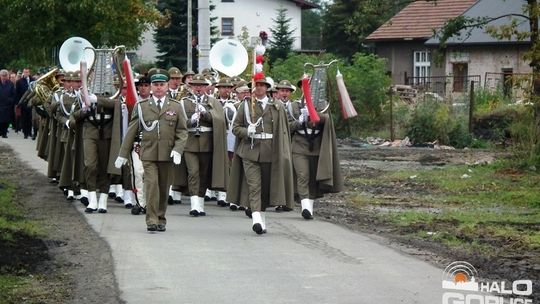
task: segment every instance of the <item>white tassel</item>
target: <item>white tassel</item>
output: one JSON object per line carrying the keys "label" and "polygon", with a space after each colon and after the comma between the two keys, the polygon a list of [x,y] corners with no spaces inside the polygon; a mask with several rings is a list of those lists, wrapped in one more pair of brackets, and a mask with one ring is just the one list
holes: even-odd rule
{"label": "white tassel", "polygon": [[351,100],[347,90],[344,83],[343,76],[338,69],[337,71],[336,80],[340,97],[340,103],[342,110],[342,112],[344,119],[348,119],[354,117],[358,115]]}

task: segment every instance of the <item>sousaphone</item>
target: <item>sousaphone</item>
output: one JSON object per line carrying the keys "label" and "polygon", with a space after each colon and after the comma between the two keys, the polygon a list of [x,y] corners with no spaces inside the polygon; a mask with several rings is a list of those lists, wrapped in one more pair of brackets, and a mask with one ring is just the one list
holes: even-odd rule
{"label": "sousaphone", "polygon": [[239,41],[231,39],[222,39],[213,46],[210,51],[209,58],[210,64],[212,68],[230,77],[233,77],[242,74],[245,70],[248,64],[248,55],[247,51]]}

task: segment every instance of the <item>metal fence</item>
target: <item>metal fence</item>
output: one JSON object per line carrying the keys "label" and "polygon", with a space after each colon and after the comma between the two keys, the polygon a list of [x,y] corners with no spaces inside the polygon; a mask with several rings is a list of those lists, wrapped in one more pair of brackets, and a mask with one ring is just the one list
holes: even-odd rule
{"label": "metal fence", "polygon": [[473,82],[477,88],[481,83],[481,75],[468,75],[463,77],[455,76],[442,76],[420,77],[407,77],[406,84],[411,86],[419,92],[430,92],[438,94],[442,96],[446,96],[453,93],[465,93],[469,91],[471,81]]}

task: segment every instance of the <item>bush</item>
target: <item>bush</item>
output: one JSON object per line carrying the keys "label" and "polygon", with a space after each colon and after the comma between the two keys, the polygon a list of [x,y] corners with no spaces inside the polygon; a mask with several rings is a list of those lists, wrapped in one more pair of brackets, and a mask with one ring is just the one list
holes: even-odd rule
{"label": "bush", "polygon": [[413,111],[412,116],[407,128],[407,135],[413,144],[421,144],[437,140],[442,144],[449,144],[450,120],[450,112],[447,106],[444,104],[432,99],[428,99],[424,102],[418,103]]}

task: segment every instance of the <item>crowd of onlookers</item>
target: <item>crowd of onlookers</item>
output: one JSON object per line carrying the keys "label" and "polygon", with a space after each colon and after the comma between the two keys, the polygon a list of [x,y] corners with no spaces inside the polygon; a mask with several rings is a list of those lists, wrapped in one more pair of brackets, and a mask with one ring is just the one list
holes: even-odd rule
{"label": "crowd of onlookers", "polygon": [[7,138],[10,129],[17,133],[22,131],[25,138],[36,139],[38,129],[37,120],[37,115],[31,106],[20,103],[22,97],[29,87],[31,82],[39,78],[38,74],[30,75],[30,69],[26,68],[21,71],[16,72],[3,69],[0,70],[0,137]]}

